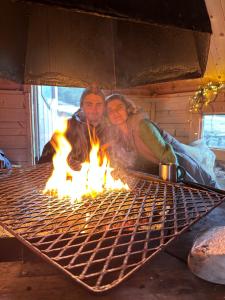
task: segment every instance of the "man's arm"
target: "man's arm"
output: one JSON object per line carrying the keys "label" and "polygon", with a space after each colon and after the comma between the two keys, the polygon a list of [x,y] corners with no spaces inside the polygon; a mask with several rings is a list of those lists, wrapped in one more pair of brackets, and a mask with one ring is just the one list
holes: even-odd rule
{"label": "man's arm", "polygon": [[38,164],[48,162],[52,162],[53,155],[55,154],[55,151],[50,141],[44,146],[42,153],[42,154],[39,160],[38,159]]}

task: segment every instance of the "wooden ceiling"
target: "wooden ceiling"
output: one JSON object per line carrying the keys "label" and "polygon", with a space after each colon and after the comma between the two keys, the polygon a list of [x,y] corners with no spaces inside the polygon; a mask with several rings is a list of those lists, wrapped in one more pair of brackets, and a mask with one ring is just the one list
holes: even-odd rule
{"label": "wooden ceiling", "polygon": [[207,66],[204,78],[208,79],[219,80],[225,81],[225,0],[205,0],[205,1],[210,19],[213,33],[211,39],[210,48]]}

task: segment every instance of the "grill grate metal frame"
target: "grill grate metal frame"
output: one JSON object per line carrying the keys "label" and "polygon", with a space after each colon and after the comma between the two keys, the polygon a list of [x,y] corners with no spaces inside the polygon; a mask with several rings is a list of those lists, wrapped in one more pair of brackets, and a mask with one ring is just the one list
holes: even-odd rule
{"label": "grill grate metal frame", "polygon": [[86,197],[82,202],[71,204],[70,199],[59,199],[53,196],[45,195],[41,192],[51,172],[51,164],[44,164],[29,168],[15,171],[11,174],[0,179],[0,224],[34,252],[58,268],[74,280],[78,282],[91,291],[98,293],[109,290],[122,282],[129,276],[142,266],[180,234],[219,204],[225,200],[224,194],[161,181],[151,177],[147,179],[131,176],[127,176],[131,191],[113,191],[100,194],[96,198]]}

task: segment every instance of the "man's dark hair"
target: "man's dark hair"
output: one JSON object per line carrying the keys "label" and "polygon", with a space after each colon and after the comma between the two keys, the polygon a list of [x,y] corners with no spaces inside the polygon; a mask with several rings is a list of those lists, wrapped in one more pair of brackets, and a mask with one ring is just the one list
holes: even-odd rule
{"label": "man's dark hair", "polygon": [[85,89],[82,94],[80,100],[80,107],[84,106],[83,105],[83,104],[85,97],[89,95],[90,94],[94,94],[100,96],[102,99],[104,103],[105,99],[105,96],[103,92],[102,92],[100,88],[95,85],[91,86]]}

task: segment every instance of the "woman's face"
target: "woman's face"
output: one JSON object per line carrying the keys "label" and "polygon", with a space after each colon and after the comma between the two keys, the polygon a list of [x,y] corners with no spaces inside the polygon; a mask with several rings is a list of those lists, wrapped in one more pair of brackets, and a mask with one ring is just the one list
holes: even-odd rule
{"label": "woman's face", "polygon": [[121,100],[117,99],[110,101],[107,105],[107,114],[110,121],[113,125],[120,125],[126,122],[128,117],[128,115],[127,110],[125,105]]}

